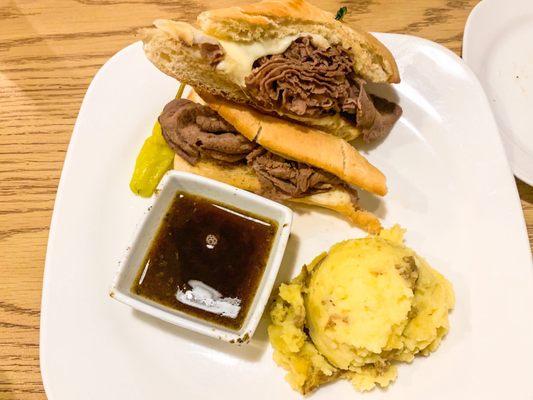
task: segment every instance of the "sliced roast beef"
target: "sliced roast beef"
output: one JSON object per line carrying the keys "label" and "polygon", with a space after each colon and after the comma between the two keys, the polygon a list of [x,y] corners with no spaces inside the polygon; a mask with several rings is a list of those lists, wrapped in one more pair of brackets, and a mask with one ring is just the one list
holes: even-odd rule
{"label": "sliced roast beef", "polygon": [[356,126],[362,131],[363,137],[367,141],[379,138],[387,134],[401,114],[401,108],[395,104],[367,94],[364,87],[365,81],[356,77],[350,55],[338,44],[323,50],[315,45],[310,37],[297,38],[282,54],[264,56],[255,61],[251,74],[245,78],[245,82],[254,106],[266,112],[316,118],[339,113],[353,120]]}
{"label": "sliced roast beef", "polygon": [[180,156],[193,165],[203,156],[224,162],[233,163],[245,160],[246,157],[257,145],[240,134],[214,111],[207,107],[185,99],[175,99],[166,105],[159,119],[163,135],[170,147]]}
{"label": "sliced roast beef", "polygon": [[357,102],[358,106],[356,117],[357,124],[356,125],[360,130],[363,138],[367,143],[382,138],[388,134],[396,122],[400,117],[402,113],[402,109],[396,104],[374,95],[368,95],[364,89],[360,91]]}
{"label": "sliced roast beef", "polygon": [[247,88],[259,106],[270,112],[274,112],[278,110],[301,116],[318,117],[343,111],[355,113],[358,88],[350,84],[349,76],[354,77],[353,67],[349,55],[338,46],[333,46],[326,49],[320,49],[313,44],[310,37],[297,38],[282,54],[264,56],[255,61],[253,71],[245,80]]}
{"label": "sliced roast beef", "polygon": [[[333,175],[321,170],[302,163],[286,159],[259,147],[247,156],[247,161],[258,177],[261,184],[263,195],[278,200],[304,197],[312,194],[329,191],[335,187],[341,186],[345,186],[341,180]],[[355,190],[350,190],[356,198],[357,194]]]}

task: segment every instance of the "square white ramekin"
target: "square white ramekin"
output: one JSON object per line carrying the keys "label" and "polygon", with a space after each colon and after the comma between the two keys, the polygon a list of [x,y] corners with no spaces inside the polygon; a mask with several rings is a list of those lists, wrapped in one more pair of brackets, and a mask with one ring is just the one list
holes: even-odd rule
{"label": "square white ramekin", "polygon": [[[233,343],[243,343],[251,338],[258,324],[267,302],[284,254],[292,223],[292,211],[287,207],[268,199],[223,183],[196,175],[177,171],[169,171],[164,177],[159,185],[151,204],[138,227],[133,240],[121,264],[110,291],[111,297],[140,311],[189,330]],[[165,306],[140,296],[132,292],[131,288],[164,216],[168,210],[177,192],[183,192],[204,197],[251,213],[277,222],[278,226],[265,270],[243,324],[239,332],[229,329]]]}

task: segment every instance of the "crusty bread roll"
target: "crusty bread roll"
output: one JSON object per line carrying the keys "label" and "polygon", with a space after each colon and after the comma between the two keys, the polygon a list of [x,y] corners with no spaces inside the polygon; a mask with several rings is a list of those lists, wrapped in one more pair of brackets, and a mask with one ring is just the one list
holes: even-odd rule
{"label": "crusty bread roll", "polygon": [[[208,160],[202,160],[193,166],[188,163],[176,154],[174,162],[174,169],[192,173],[226,183],[245,190],[257,193],[261,193],[261,186],[257,177],[251,168],[246,165],[241,164],[232,166],[225,164],[221,164]],[[327,192],[315,194],[301,198],[290,199],[289,201],[326,208],[338,212],[346,217],[357,226],[370,233],[378,233],[381,229],[381,225],[376,216],[369,212],[355,206],[348,191],[341,188],[336,188]]]}
{"label": "crusty bread roll", "polygon": [[[237,54],[251,54],[258,51],[257,56],[283,52],[283,42],[287,46],[298,36],[312,35],[318,40],[330,45],[341,45],[351,56],[355,73],[370,82],[382,83],[387,82],[392,83],[399,82],[399,74],[397,66],[390,52],[379,41],[369,34],[350,27],[334,18],[332,14],[322,10],[302,0],[269,0],[240,7],[233,7],[203,12],[197,18],[198,29],[186,23],[167,20],[155,20],[156,29],[144,30],[144,47],[146,55],[163,72],[206,93],[221,96],[230,101],[245,104],[250,104],[250,97],[243,85],[245,71],[250,72],[253,61],[243,62],[239,59],[237,68],[238,74],[217,68],[212,67],[200,49],[204,44],[221,44],[225,51],[238,47],[245,50],[239,50]],[[285,113],[284,117],[289,118],[348,140],[356,138],[361,133],[354,124],[337,114],[314,117],[299,116]],[[223,61],[231,65],[231,56],[225,54]],[[275,49],[270,52],[264,48],[270,48]]]}

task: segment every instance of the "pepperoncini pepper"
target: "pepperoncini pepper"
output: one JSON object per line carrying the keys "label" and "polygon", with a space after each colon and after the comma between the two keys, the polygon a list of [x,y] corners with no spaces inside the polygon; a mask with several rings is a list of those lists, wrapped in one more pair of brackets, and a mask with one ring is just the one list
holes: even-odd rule
{"label": "pepperoncini pepper", "polygon": [[[134,194],[144,197],[150,197],[154,192],[157,186],[165,173],[172,168],[175,153],[168,145],[163,137],[161,127],[157,120],[152,130],[152,135],[146,139],[137,157],[134,171],[130,183],[130,188]],[[181,82],[176,97],[181,99],[186,85]]]}
{"label": "pepperoncini pepper", "polygon": [[163,137],[160,125],[158,121],[154,125],[151,136],[146,139],[136,160],[135,168],[130,183],[130,188],[134,193],[143,197],[150,197],[154,192],[162,177],[172,166],[175,153],[168,145]]}

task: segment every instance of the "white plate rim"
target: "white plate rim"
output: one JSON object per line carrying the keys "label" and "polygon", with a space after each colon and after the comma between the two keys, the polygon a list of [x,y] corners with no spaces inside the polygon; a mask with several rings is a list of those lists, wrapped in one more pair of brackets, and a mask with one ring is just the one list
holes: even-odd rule
{"label": "white plate rim", "polygon": [[[79,137],[78,120],[82,114],[86,100],[88,94],[94,90],[93,83],[97,77],[111,67],[125,52],[130,51],[132,46],[138,44],[136,43],[126,47],[118,52],[107,61],[98,71],[91,82],[82,102],[79,115],[74,126],[72,136],[68,146],[67,152],[63,166],[56,196],[50,227],[44,270],[40,320],[42,329],[47,317],[47,298],[46,294],[50,287],[50,274],[46,272],[50,269],[51,259],[54,248],[61,245],[57,242],[56,231],[56,227],[59,223],[59,214],[58,210],[62,208],[64,200],[62,195],[64,192],[65,181],[64,176],[69,169],[74,152],[74,148],[78,147]],[[43,380],[43,384],[47,395],[50,399],[54,398],[47,378],[46,359],[42,344],[46,341],[46,330],[41,329],[40,334],[40,354],[41,372]],[[458,61],[462,61],[455,54],[448,49],[436,43],[417,37],[409,35],[393,34],[386,34],[384,35],[395,36],[410,37],[416,40],[422,41],[438,47],[441,50],[453,55]],[[521,223],[521,231],[519,235],[522,239],[522,247],[526,244],[529,250],[529,244],[525,222],[522,215],[518,217]],[[514,195],[515,211],[521,212],[521,208],[520,201],[516,187],[514,185]],[[497,151],[505,156],[505,150],[499,136],[500,144]],[[477,81],[477,78],[471,70],[465,65],[464,65],[469,71],[473,79]],[[509,179],[513,179],[510,169],[509,171]],[[531,260],[531,252],[529,256]]]}

